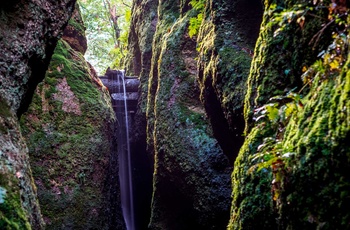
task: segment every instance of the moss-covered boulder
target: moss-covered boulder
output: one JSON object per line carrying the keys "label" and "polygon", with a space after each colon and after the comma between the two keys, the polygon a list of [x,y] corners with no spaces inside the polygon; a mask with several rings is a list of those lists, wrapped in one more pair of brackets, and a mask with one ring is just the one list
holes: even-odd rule
{"label": "moss-covered boulder", "polygon": [[43,229],[43,222],[36,196],[36,192],[31,173],[28,157],[28,150],[20,132],[18,121],[19,117],[27,108],[38,83],[43,79],[57,41],[69,19],[74,7],[74,0],[46,1],[25,1],[18,0],[0,3],[0,47],[1,51],[0,58],[0,191],[0,229]]}
{"label": "moss-covered boulder", "polygon": [[44,80],[38,86],[29,109],[21,119],[21,125],[22,131],[28,143],[30,158],[43,216],[48,229],[107,229],[114,228],[121,229],[125,228],[121,214],[121,209],[118,194],[119,183],[117,174],[118,170],[114,131],[115,115],[111,105],[111,100],[109,95],[98,79],[92,68],[86,62],[80,49],[75,46],[76,42],[70,37],[69,41],[60,40],[56,48]]}
{"label": "moss-covered boulder", "polygon": [[[233,200],[229,229],[349,229],[349,214],[345,207],[349,202],[348,188],[350,179],[346,171],[349,165],[349,145],[346,141],[349,137],[350,126],[349,119],[349,36],[348,27],[349,19],[345,14],[349,9],[345,2],[339,1],[336,6],[330,4],[330,1],[319,2],[299,1],[266,1],[264,17],[249,78],[245,109],[248,135],[236,161],[232,175],[233,189]],[[335,17],[340,17],[340,22],[335,22]]]}

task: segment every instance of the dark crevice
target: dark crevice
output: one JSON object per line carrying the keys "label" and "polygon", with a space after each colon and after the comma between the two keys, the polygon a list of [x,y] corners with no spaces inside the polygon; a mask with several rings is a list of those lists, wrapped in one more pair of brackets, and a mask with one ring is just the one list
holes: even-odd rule
{"label": "dark crevice", "polygon": [[[206,88],[204,97],[205,99],[204,103],[205,109],[210,121],[213,131],[214,136],[217,140],[220,146],[225,154],[229,159],[232,165],[237,155],[240,147],[243,142],[243,137],[239,136],[238,137],[232,131],[224,115],[224,113],[221,107],[221,104],[217,97],[213,87],[211,86],[211,82],[206,81]],[[233,141],[232,137],[236,137],[240,141]],[[241,130],[237,129],[238,133]],[[244,127],[243,125],[242,130],[242,131]],[[202,73],[200,70],[200,74]],[[241,123],[244,124],[244,122]]]}
{"label": "dark crevice", "polygon": [[[28,108],[31,103],[35,90],[37,86],[45,77],[46,72],[50,63],[51,59],[58,41],[58,37],[50,37],[47,33],[48,38],[45,39],[46,48],[45,46],[45,57],[39,56],[35,54],[29,58],[28,63],[31,73],[26,87],[26,91],[21,101],[20,106],[17,111],[18,118],[20,118],[22,114],[26,112]],[[69,17],[70,18],[74,9],[76,1],[69,1],[66,5],[66,9],[70,12]],[[68,24],[68,19],[67,22],[61,27],[62,33]],[[51,21],[46,24],[51,25]],[[46,20],[52,20],[50,17]]]}
{"label": "dark crevice", "polygon": [[262,21],[263,13],[263,5],[261,0],[238,0],[235,6],[235,12],[238,12],[235,16],[235,20],[240,24],[240,27],[238,28],[244,37],[244,42],[248,44],[248,46],[250,46],[254,47],[259,34],[261,21]]}
{"label": "dark crevice", "polygon": [[28,65],[29,66],[31,70],[31,74],[28,81],[26,92],[17,111],[17,115],[19,119],[21,115],[26,112],[32,100],[35,90],[37,86],[45,77],[46,72],[52,56],[56,45],[57,45],[57,39],[54,39],[54,41],[51,41],[49,46],[47,46],[46,51],[46,58],[44,59],[35,55],[29,58]]}
{"label": "dark crevice", "polygon": [[153,166],[154,162],[153,157],[146,150],[147,146],[146,141],[146,122],[145,117],[139,114],[136,114],[135,117],[132,117],[132,131],[130,134],[131,137],[130,142],[130,147],[133,172],[134,196],[135,218],[135,226],[137,230],[144,230],[148,229],[148,225],[151,213],[150,214],[150,210],[152,195]]}

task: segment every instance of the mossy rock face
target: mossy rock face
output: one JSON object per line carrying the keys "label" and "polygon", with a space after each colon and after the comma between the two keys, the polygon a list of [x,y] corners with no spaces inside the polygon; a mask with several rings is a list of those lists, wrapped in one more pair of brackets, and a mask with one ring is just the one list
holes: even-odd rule
{"label": "mossy rock face", "polygon": [[[287,168],[291,170],[286,172],[282,181],[284,185],[278,200],[279,217],[282,224],[289,229],[350,229],[350,216],[347,208],[350,204],[350,177],[347,171],[350,161],[350,146],[348,142],[350,135],[350,61],[349,55],[340,73],[324,81],[316,77],[311,87],[310,93],[306,94],[304,107],[299,109],[300,114],[288,124],[283,141],[283,150],[294,153],[293,158],[286,162]],[[348,34],[347,43],[350,44],[350,39]]]}
{"label": "mossy rock face", "polygon": [[224,229],[228,220],[230,196],[229,175],[232,167],[214,137],[203,107],[199,98],[199,90],[196,80],[196,41],[188,36],[188,28],[189,20],[194,14],[193,10],[186,11],[174,2],[163,2],[159,7],[159,20],[153,43],[152,69],[149,81],[148,99],[147,103],[148,141],[154,150],[155,160],[153,182],[153,196],[151,210],[150,229]]}
{"label": "mossy rock face", "polygon": [[207,1],[202,23],[199,32],[197,40],[198,44],[199,56],[198,66],[199,70],[198,77],[201,93],[201,99],[204,105],[213,127],[215,137],[219,142],[225,153],[233,163],[243,142],[243,138],[242,134],[244,129],[243,103],[246,92],[246,82],[249,74],[250,64],[252,59],[254,46],[259,30],[263,10],[260,0],[241,0],[237,1],[229,0],[222,0],[211,3]]}
{"label": "mossy rock face", "polygon": [[140,96],[139,103],[138,117],[145,117],[146,111],[146,107],[148,86],[148,82],[151,66],[151,62],[153,54],[152,49],[152,43],[158,20],[158,5],[159,1],[155,0],[145,1],[140,0],[136,1],[133,1],[132,12],[132,19],[130,27],[128,47],[128,54],[126,59],[126,63],[127,75],[132,76],[138,76],[141,82],[139,92]]}
{"label": "mossy rock face", "polygon": [[62,35],[64,27],[68,21],[74,8],[75,0],[61,0],[48,3],[31,1],[15,1],[10,4],[1,4],[0,9],[0,25],[1,23],[0,32],[1,65],[0,72],[1,80],[0,89],[0,93],[14,111],[19,115],[27,109],[36,86],[43,78],[59,36]]}
{"label": "mossy rock face", "polygon": [[19,184],[18,178],[10,173],[6,174],[1,171],[0,178],[0,228],[5,230],[20,229],[32,229],[25,212],[22,208],[20,194],[20,192],[17,185]]}
{"label": "mossy rock face", "polygon": [[129,40],[128,45],[128,52],[126,60],[126,64],[127,74],[130,76],[138,76],[141,80],[147,76],[148,76],[151,63],[150,63],[152,56],[152,42],[158,19],[157,9],[158,7],[158,1],[154,0],[148,1],[137,0],[133,1],[132,10],[132,20],[130,24]]}
{"label": "mossy rock face", "polygon": [[[102,87],[82,55],[71,48],[67,42],[60,40],[56,48],[44,81],[39,84],[28,111],[21,119],[21,125],[22,131],[28,143],[31,163],[43,215],[48,228],[53,229],[108,229],[112,220],[118,230],[123,228],[120,205],[116,203],[110,203],[109,183],[119,183],[109,175],[113,152],[115,115],[111,106],[111,101],[108,92]],[[114,215],[109,212],[111,205],[116,205],[119,214]],[[109,219],[115,217],[116,221]]]}
{"label": "mossy rock face", "polygon": [[254,53],[254,58],[248,81],[248,87],[245,102],[245,120],[250,122],[246,127],[246,133],[254,122],[251,122],[253,110],[266,103],[271,97],[279,95],[284,95],[292,89],[302,87],[302,81],[300,77],[304,66],[310,66],[317,59],[317,55],[323,50],[327,48],[331,35],[328,30],[323,35],[318,41],[311,44],[313,38],[319,31],[328,15],[328,11],[323,8],[317,10],[311,11],[312,13],[305,15],[305,22],[302,27],[298,22],[298,18],[295,12],[305,12],[311,9],[316,9],[313,4],[308,1],[299,0],[301,1],[267,1],[265,4],[265,10],[259,36]]}
{"label": "mossy rock face", "polygon": [[66,41],[70,44],[71,48],[83,54],[85,54],[85,53],[87,49],[87,41],[85,35],[85,29],[86,29],[83,22],[78,4],[76,3],[74,12],[73,12],[72,16],[69,21],[67,26],[64,31],[62,39]]}
{"label": "mossy rock face", "polygon": [[139,93],[138,108],[135,115],[133,129],[131,133],[132,137],[132,141],[134,141],[135,145],[145,145],[146,135],[146,116],[148,92],[148,85],[150,72],[152,64],[151,64],[153,53],[152,43],[158,20],[158,1],[156,0],[146,1],[139,0],[133,1],[132,12],[132,16],[129,35],[128,50],[128,54],[126,58],[126,65],[127,75],[132,76],[137,76],[140,81],[140,86],[138,92]]}
{"label": "mossy rock face", "polygon": [[44,224],[41,215],[39,205],[37,201],[35,184],[34,185],[27,155],[28,151],[24,140],[21,135],[17,117],[5,101],[0,96],[0,147],[0,229],[33,229],[42,229]]}
{"label": "mossy rock face", "polygon": [[[153,36],[152,51],[151,68],[149,74],[148,82],[146,114],[147,130],[146,128],[147,136],[147,141],[148,147],[153,153],[154,146],[153,148],[154,139],[153,141],[154,119],[154,114],[155,98],[158,85],[158,80],[159,76],[158,69],[158,62],[160,62],[160,56],[162,39],[165,34],[169,31],[180,15],[178,2],[159,2],[158,8],[157,17],[157,28]],[[163,8],[165,10],[159,10]],[[173,11],[169,9],[175,9]]]}
{"label": "mossy rock face", "polygon": [[[344,46],[337,51],[342,59],[342,64],[331,69],[321,57],[316,57],[321,50],[332,50],[334,42],[331,38],[332,31],[336,40],[338,30],[333,27],[324,30],[320,40],[313,40],[327,18],[329,13],[326,7],[316,7],[308,1],[290,1],[284,2],[272,1],[266,3],[264,17],[249,78],[245,109],[248,135],[236,161],[232,176],[233,190],[233,199],[229,229],[349,229],[349,215],[343,205],[350,205],[348,192],[350,179],[345,171],[349,164],[349,144],[345,141],[349,136],[350,127],[349,122],[349,52],[348,48],[349,40],[348,30],[344,32]],[[296,94],[291,102],[279,102],[276,120],[270,118],[252,119],[253,115],[257,118],[257,111],[273,101],[268,99],[278,95],[284,96],[293,88],[300,89],[304,77],[304,85],[301,91],[295,90]],[[306,18],[301,25],[297,17],[280,17],[312,10],[312,15],[306,14]],[[282,106],[290,106],[288,119],[283,120],[280,112],[285,111]],[[310,80],[305,82],[305,74],[310,74]],[[310,46],[309,41],[316,41]],[[302,78],[303,68],[305,72]]]}
{"label": "mossy rock face", "polygon": [[0,4],[0,47],[1,51],[0,58],[0,153],[0,167],[2,199],[0,206],[0,229],[42,229],[44,223],[42,219],[29,164],[28,150],[20,131],[18,121],[19,117],[27,108],[38,83],[43,79],[57,41],[74,8],[74,0],[62,0],[49,2],[27,1],[18,0]]}

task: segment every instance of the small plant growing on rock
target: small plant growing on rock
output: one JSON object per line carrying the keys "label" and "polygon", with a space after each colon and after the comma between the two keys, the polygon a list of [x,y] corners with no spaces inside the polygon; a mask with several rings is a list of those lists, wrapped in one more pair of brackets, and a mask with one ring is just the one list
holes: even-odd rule
{"label": "small plant growing on rock", "polygon": [[190,18],[189,31],[189,35],[191,38],[197,34],[203,18],[203,14],[205,7],[205,0],[191,0],[189,4],[193,7],[192,8],[196,10],[197,14],[195,17]]}

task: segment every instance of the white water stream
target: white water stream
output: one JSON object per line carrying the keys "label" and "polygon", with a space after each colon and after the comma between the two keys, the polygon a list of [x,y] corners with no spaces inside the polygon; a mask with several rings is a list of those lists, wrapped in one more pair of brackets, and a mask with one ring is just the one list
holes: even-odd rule
{"label": "white water stream", "polygon": [[[121,195],[122,210],[127,229],[128,230],[135,230],[134,211],[133,193],[132,176],[132,171],[130,151],[129,132],[129,119],[127,105],[126,94],[126,90],[124,76],[125,78],[124,71],[120,71],[122,74],[117,77],[118,84],[124,86],[119,88],[119,93],[124,93],[124,100],[117,103],[119,103],[116,109],[116,114],[118,121],[118,141],[119,171],[119,175]],[[119,84],[121,80],[123,84]]]}

